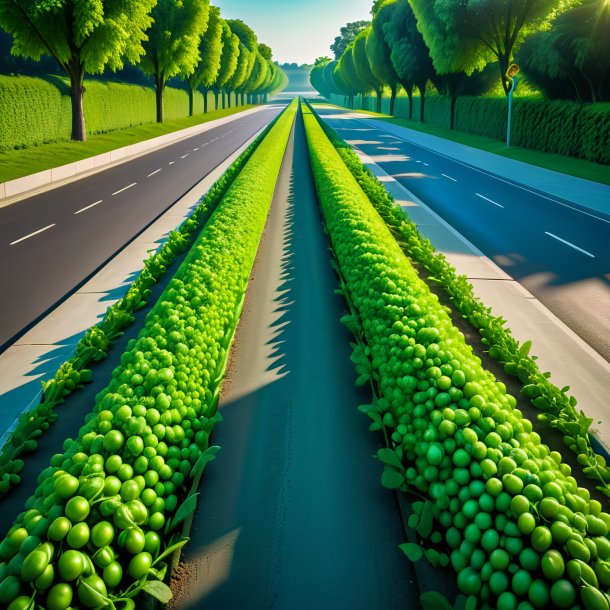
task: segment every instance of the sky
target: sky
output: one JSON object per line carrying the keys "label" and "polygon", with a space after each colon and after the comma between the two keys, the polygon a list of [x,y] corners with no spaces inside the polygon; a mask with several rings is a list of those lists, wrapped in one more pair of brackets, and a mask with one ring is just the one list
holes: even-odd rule
{"label": "sky", "polygon": [[370,18],[370,11],[374,0],[213,0],[212,3],[221,9],[221,15],[226,19],[241,19],[253,29],[258,37],[259,41],[269,45],[274,53],[274,59],[280,62],[313,63],[316,58],[324,55],[333,56],[329,48],[340,29],[347,22]]}

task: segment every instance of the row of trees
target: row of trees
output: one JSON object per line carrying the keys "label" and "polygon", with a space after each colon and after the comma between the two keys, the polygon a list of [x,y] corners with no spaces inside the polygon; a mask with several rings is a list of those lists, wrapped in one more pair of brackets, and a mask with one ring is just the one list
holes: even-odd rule
{"label": "row of trees", "polygon": [[163,95],[169,79],[180,76],[188,84],[191,116],[193,112],[195,91],[202,90],[207,113],[207,92],[214,91],[217,109],[221,95],[223,107],[231,104],[231,96],[235,94],[235,102],[266,100],[268,95],[284,86],[287,81],[285,74],[272,60],[272,51],[267,45],[259,43],[256,34],[241,20],[223,20],[218,8],[210,5],[207,0],[42,0],[0,0],[0,26],[13,37],[12,54],[39,61],[43,56],[51,56],[70,79],[72,106],[72,139],[83,141],[87,138],[83,103],[85,75],[120,70],[127,64],[135,65],[154,79],[158,122],[163,122]]}
{"label": "row of trees", "polygon": [[330,48],[335,52],[335,60],[325,57],[317,60],[311,74],[312,85],[325,97],[335,94],[346,96],[351,106],[355,96],[376,93],[379,111],[384,87],[391,90],[391,115],[398,89],[403,88],[409,98],[409,118],[413,112],[412,96],[416,90],[421,98],[420,118],[423,122],[426,91],[431,83],[439,93],[451,97],[451,128],[454,122],[455,103],[459,95],[481,95],[500,85],[507,94],[511,85],[505,74],[515,57],[522,63],[528,79],[549,96],[594,101],[610,99],[610,2],[606,0],[479,0],[475,3],[458,0],[375,0],[372,10],[373,22],[354,22],[346,26]]}

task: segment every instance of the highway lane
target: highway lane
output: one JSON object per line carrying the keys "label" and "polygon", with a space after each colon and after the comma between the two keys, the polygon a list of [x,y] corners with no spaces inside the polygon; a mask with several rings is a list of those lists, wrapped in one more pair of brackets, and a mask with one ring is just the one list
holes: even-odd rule
{"label": "highway lane", "polygon": [[517,280],[604,357],[610,361],[610,217],[589,208],[539,192],[518,183],[518,175],[508,180],[409,141],[403,137],[387,132],[380,121],[340,117],[343,112],[332,109],[319,109],[320,113],[341,136],[366,154],[460,232],[512,277]]}
{"label": "highway lane", "polygon": [[4,349],[44,314],[87,280],[98,268],[119,251],[280,112],[284,106],[273,104],[245,117],[237,113],[231,121],[195,136],[95,174],[13,204],[0,209],[0,349]]}

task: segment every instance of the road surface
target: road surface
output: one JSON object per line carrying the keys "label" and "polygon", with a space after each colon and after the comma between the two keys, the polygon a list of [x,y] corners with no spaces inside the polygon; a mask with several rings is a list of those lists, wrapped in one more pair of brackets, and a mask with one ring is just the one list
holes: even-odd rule
{"label": "road surface", "polygon": [[4,349],[50,309],[76,289],[107,261],[279,113],[285,105],[271,105],[247,116],[234,115],[231,121],[185,140],[90,176],[4,207],[0,209],[0,349]]}
{"label": "road surface", "polygon": [[366,154],[468,239],[507,273],[531,292],[550,310],[610,362],[610,217],[572,202],[549,196],[519,184],[517,175],[508,180],[454,159],[389,133],[383,129],[383,121],[345,117],[348,111],[320,107],[316,110],[343,138]]}

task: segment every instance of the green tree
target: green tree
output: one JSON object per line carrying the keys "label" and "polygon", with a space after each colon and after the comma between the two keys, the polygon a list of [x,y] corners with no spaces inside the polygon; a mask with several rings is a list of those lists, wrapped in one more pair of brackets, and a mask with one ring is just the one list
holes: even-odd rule
{"label": "green tree", "polygon": [[136,63],[144,52],[142,43],[146,38],[146,31],[151,23],[150,12],[156,0],[95,0],[0,0],[0,26],[13,36],[12,54],[38,60],[45,54],[53,57],[70,78],[72,109],[72,139],[82,141],[86,140],[86,127],[83,105],[85,73],[102,73],[106,67],[115,70],[122,68],[125,61]]}
{"label": "green tree", "polygon": [[375,75],[371,67],[367,50],[367,43],[371,30],[370,26],[360,32],[355,39],[353,49],[353,54],[355,66],[360,80],[365,86],[368,91],[373,90],[376,95],[376,106],[377,112],[381,112],[383,84]]}
{"label": "green tree", "polygon": [[341,57],[338,63],[339,82],[341,83],[342,88],[344,87],[350,100],[350,104],[353,108],[354,102],[354,97],[361,93],[364,99],[365,92],[369,90],[367,86],[361,79],[356,69],[354,57],[353,53],[354,43],[352,42]]}
{"label": "green tree", "polygon": [[140,67],[144,73],[152,75],[155,81],[156,95],[157,122],[163,122],[163,96],[167,82],[171,77],[181,74],[187,77],[193,73],[200,60],[199,45],[201,37],[206,30],[209,16],[209,0],[158,0],[152,12],[154,23],[147,33],[148,41],[144,43],[146,54],[143,58]]}
{"label": "green tree", "polygon": [[[248,62],[245,68],[245,76],[243,81],[237,86],[234,82],[232,88],[235,93],[236,99],[236,105],[239,104],[239,98],[241,95],[241,104],[245,102],[244,98],[245,94],[249,92],[249,87],[251,83],[250,79],[257,62],[257,56],[258,40],[256,35],[252,29],[241,20],[229,20],[228,22],[232,30],[239,38],[241,42],[245,47],[248,53],[244,57],[244,61],[247,57]],[[229,98],[229,107],[230,105],[230,96]]]}
{"label": "green tree", "polygon": [[241,89],[243,94],[247,94],[248,103],[253,103],[253,99],[257,91],[262,87],[266,80],[268,72],[268,64],[257,48],[254,52],[254,63],[248,79]]}
{"label": "green tree", "polygon": [[507,94],[511,85],[504,75],[512,61],[515,50],[525,38],[534,33],[548,28],[553,19],[567,9],[580,3],[580,0],[409,0],[417,19],[424,38],[430,50],[437,72],[441,74],[462,71],[469,73],[482,68],[491,61],[497,61],[504,89]]}
{"label": "green tree", "polygon": [[600,0],[590,0],[558,17],[554,22],[550,30],[535,34],[524,42],[517,55],[517,60],[523,67],[527,79],[542,90],[551,99],[573,99],[582,102],[610,101],[610,3]]}
{"label": "green tree", "polygon": [[348,46],[353,42],[360,31],[371,25],[371,22],[366,20],[359,21],[348,23],[340,29],[340,35],[336,37],[334,42],[330,48],[333,51],[335,59],[338,60],[345,52]]}
{"label": "green tree", "polygon": [[367,53],[372,72],[378,80],[389,87],[391,91],[390,110],[390,115],[394,114],[395,101],[400,80],[393,65],[391,58],[391,50],[385,39],[383,28],[392,15],[393,11],[392,7],[388,5],[387,0],[378,0],[378,3],[373,7],[374,17],[371,31],[367,40]]}
{"label": "green tree", "polygon": [[[231,104],[231,92],[236,92],[236,104],[237,102],[237,92],[247,80],[249,76],[249,72],[251,64],[251,56],[253,55],[242,42],[239,42],[239,54],[236,69],[233,75],[226,84],[222,94],[223,109],[227,103],[230,108]],[[226,94],[226,101],[225,98],[225,92]]]}
{"label": "green tree", "polygon": [[328,99],[330,96],[330,88],[328,87],[324,77],[324,71],[326,67],[332,60],[328,57],[322,57],[317,59],[310,74],[310,80],[312,87],[319,92],[321,96]]}
{"label": "green tree", "polygon": [[237,35],[233,33],[229,25],[226,21],[222,20],[222,52],[219,72],[212,86],[215,97],[215,109],[219,110],[219,95],[222,90],[223,94],[223,106],[224,108],[225,88],[235,74],[238,65],[240,53],[240,41]]}
{"label": "green tree", "polygon": [[208,113],[208,92],[217,79],[220,70],[223,47],[223,21],[220,15],[220,9],[211,5],[207,29],[200,40],[199,49],[200,60],[192,74],[186,77],[189,89],[189,115],[193,117],[194,109],[194,92],[201,87],[204,98],[204,112]]}
{"label": "green tree", "polygon": [[323,77],[325,86],[328,90],[330,95],[334,94],[338,95],[345,94],[338,85],[335,79],[335,71],[338,63],[336,59],[327,63],[323,70]]}
{"label": "green tree", "polygon": [[390,49],[391,61],[403,87],[409,96],[409,118],[412,118],[412,92],[414,85],[418,89],[420,96],[420,121],[424,123],[426,87],[428,82],[435,74],[429,50],[423,38],[418,29],[418,22],[407,0],[391,0],[384,9],[387,13],[383,28],[385,39]]}

